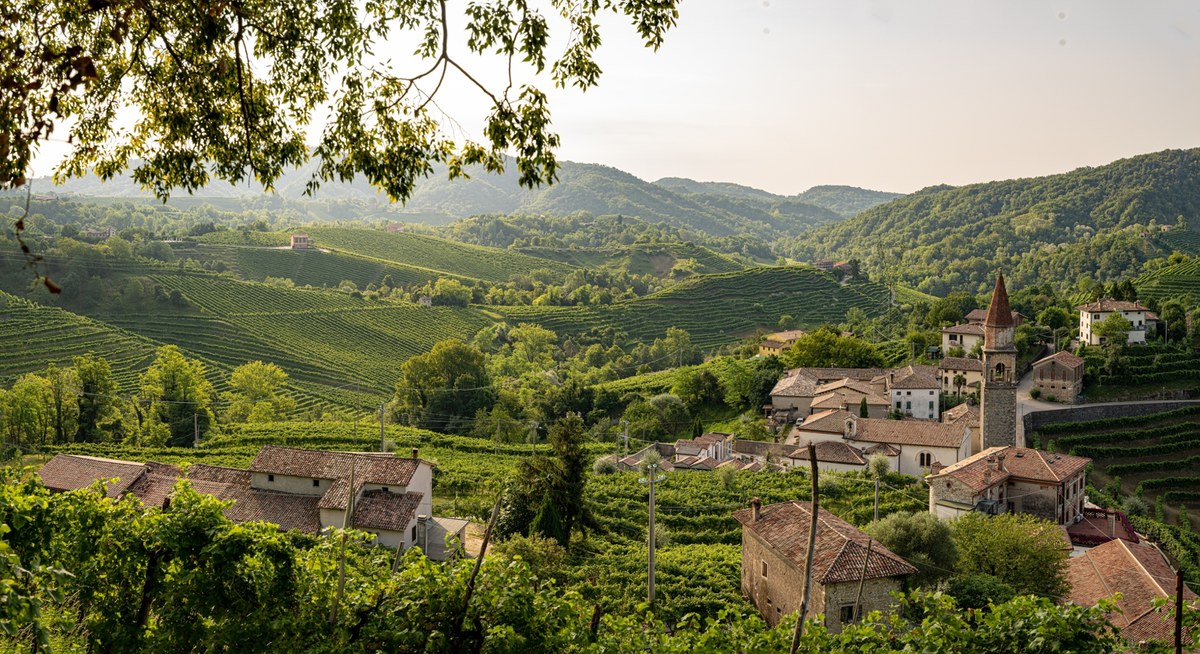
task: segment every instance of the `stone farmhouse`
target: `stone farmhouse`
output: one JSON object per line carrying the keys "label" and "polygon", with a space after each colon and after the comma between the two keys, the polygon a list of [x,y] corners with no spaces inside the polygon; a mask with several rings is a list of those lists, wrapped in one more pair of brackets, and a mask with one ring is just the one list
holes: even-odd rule
{"label": "stone farmhouse", "polygon": [[[938,363],[938,374],[940,378],[942,394],[969,394],[973,392],[977,392],[982,384],[983,376],[982,362],[978,359],[959,357],[944,357]],[[961,389],[954,383],[957,376],[962,376],[964,382]]]}
{"label": "stone farmhouse", "polygon": [[[819,509],[812,569],[813,586],[805,619],[823,613],[826,627],[833,633],[840,632],[842,626],[871,611],[887,611],[896,604],[890,593],[900,590],[905,577],[916,572],[914,567],[848,523],[823,509]],[[750,508],[737,511],[732,515],[742,526],[742,590],[772,627],[784,616],[799,610],[804,590],[804,572],[812,510],[812,503],[792,501],[762,507],[756,497]],[[856,607],[860,576],[864,577],[861,601]]]}
{"label": "stone farmhouse", "polygon": [[468,521],[432,516],[432,464],[419,458],[415,448],[411,457],[399,457],[386,453],[330,452],[267,446],[258,453],[248,470],[193,464],[185,472],[176,466],[152,462],[142,463],[59,453],[38,472],[48,489],[68,492],[104,481],[107,496],[117,498],[132,495],[147,506],[162,506],[179,480],[187,479],[197,491],[234,502],[224,513],[235,522],[264,521],[278,525],[280,529],[316,533],[326,528],[347,526],[375,534],[375,543],[393,548],[420,546],[429,557],[440,560],[457,554],[455,547],[446,545],[448,539],[462,543]]}
{"label": "stone farmhouse", "polygon": [[[1108,618],[1119,630],[1122,637],[1131,644],[1137,646],[1150,641],[1173,642],[1173,621],[1169,616],[1154,609],[1154,600],[1160,598],[1171,599],[1175,594],[1175,573],[1163,554],[1155,546],[1116,539],[1086,551],[1068,560],[1067,573],[1071,588],[1070,602],[1085,607],[1095,607],[1101,599],[1110,598],[1119,591],[1123,597],[1117,604],[1119,611],[1108,614]],[[1185,586],[1183,594],[1185,602],[1194,603],[1198,596]]]}
{"label": "stone farmhouse", "polygon": [[866,400],[868,417],[875,418],[885,418],[890,410],[890,400],[879,394],[875,385],[850,379],[843,379],[818,386],[810,404],[810,411],[814,413],[829,410],[841,410],[859,413],[864,399]]}
{"label": "stone farmhouse", "polygon": [[912,417],[927,420],[937,420],[940,412],[942,386],[937,368],[923,365],[910,365],[892,370],[873,368],[856,369],[844,368],[801,368],[790,370],[776,383],[771,392],[770,416],[777,422],[799,422],[809,415],[827,410],[843,410],[859,413],[862,400],[867,400],[868,418],[883,418],[893,411]]}
{"label": "stone farmhouse", "polygon": [[795,344],[798,339],[807,333],[802,330],[787,330],[766,335],[760,343],[758,352],[760,356],[778,356]]}
{"label": "stone farmhouse", "polygon": [[296,250],[303,250],[315,248],[315,242],[306,234],[292,234],[290,238],[290,248]]}
{"label": "stone farmhouse", "polygon": [[1066,351],[1061,351],[1032,363],[1032,372],[1035,386],[1043,397],[1051,398],[1063,402],[1073,402],[1082,394],[1085,360]]}
{"label": "stone farmhouse", "polygon": [[786,372],[773,388],[770,394],[772,415],[781,416],[794,421],[797,417],[802,418],[812,413],[811,407],[813,399],[818,396],[818,389],[832,383],[847,380],[869,383],[887,373],[885,369],[875,368],[856,369],[852,368],[797,368]]}
{"label": "stone farmhouse", "polygon": [[925,478],[930,488],[929,510],[942,518],[953,518],[967,512],[976,511],[991,514],[1011,512],[1026,513],[1063,525],[1072,525],[1084,511],[1085,468],[1092,460],[1083,457],[1050,453],[1035,449],[1001,446],[989,448],[945,468],[937,467]]}
{"label": "stone farmhouse", "polygon": [[971,456],[972,425],[934,423],[920,420],[864,419],[851,412],[841,411],[826,411],[808,417],[805,421],[795,426],[786,441],[802,447],[810,443],[837,443],[857,450],[865,460],[877,452],[888,457],[893,471],[919,477],[924,475],[936,465],[946,466]]}
{"label": "stone farmhouse", "polygon": [[1101,298],[1100,300],[1077,307],[1079,314],[1079,340],[1090,345],[1104,345],[1104,339],[1094,332],[1094,327],[1108,318],[1112,314],[1117,313],[1130,322],[1132,328],[1128,333],[1128,344],[1141,344],[1146,342],[1146,333],[1149,325],[1157,320],[1156,316],[1146,307],[1135,301],[1114,300],[1110,298]]}

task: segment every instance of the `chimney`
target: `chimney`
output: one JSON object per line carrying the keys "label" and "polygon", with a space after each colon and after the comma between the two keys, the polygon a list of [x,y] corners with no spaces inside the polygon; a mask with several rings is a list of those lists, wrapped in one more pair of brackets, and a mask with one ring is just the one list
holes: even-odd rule
{"label": "chimney", "polygon": [[1002,472],[1006,472],[1004,465],[1004,461],[1005,455],[1001,454],[997,456],[997,463],[996,467],[997,471]]}
{"label": "chimney", "polygon": [[750,502],[752,510],[752,516],[751,523],[755,523],[760,518],[761,512],[761,501],[759,497],[754,497]]}
{"label": "chimney", "polygon": [[419,458],[418,453],[419,455],[419,451],[418,448],[414,447],[413,449],[412,447],[412,459],[417,459]]}
{"label": "chimney", "polygon": [[1115,538],[1116,515],[1115,511],[1110,510],[1106,512],[1108,524],[1108,534],[1110,538]]}

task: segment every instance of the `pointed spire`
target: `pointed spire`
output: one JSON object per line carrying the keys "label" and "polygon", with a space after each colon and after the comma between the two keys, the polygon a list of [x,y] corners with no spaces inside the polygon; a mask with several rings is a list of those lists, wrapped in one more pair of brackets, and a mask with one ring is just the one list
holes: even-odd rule
{"label": "pointed spire", "polygon": [[997,278],[987,315],[984,322],[984,326],[1001,327],[1010,327],[1014,325],[1003,276],[1001,272]]}

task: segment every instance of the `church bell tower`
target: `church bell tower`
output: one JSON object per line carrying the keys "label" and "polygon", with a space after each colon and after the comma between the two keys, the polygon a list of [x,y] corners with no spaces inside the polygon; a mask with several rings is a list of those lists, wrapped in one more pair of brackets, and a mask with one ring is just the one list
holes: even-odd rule
{"label": "church bell tower", "polygon": [[984,342],[982,350],[983,380],[981,391],[981,423],[977,451],[995,446],[1016,445],[1016,349],[1014,345],[1014,323],[1003,276],[999,274],[984,323]]}

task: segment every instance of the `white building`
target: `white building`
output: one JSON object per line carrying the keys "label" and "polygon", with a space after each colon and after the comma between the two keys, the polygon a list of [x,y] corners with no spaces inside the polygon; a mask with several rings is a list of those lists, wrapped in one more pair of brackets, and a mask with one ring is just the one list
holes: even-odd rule
{"label": "white building", "polygon": [[937,369],[932,366],[910,365],[889,373],[886,377],[886,387],[894,410],[910,417],[926,420],[938,420],[940,415],[940,401],[941,385]]}
{"label": "white building", "polygon": [[1097,301],[1077,307],[1080,313],[1079,320],[1080,341],[1092,345],[1104,345],[1103,339],[1094,332],[1095,327],[1114,313],[1119,314],[1131,324],[1132,328],[1128,333],[1128,344],[1145,344],[1147,328],[1150,321],[1150,309],[1135,301],[1113,300],[1106,297]]}
{"label": "white building", "polygon": [[892,461],[892,470],[912,476],[923,476],[936,465],[949,466],[970,456],[972,425],[961,423],[948,424],[917,420],[864,419],[845,411],[827,411],[810,416],[793,429],[789,442],[801,443],[829,441],[840,442],[857,447],[867,459],[873,453],[883,453]]}

